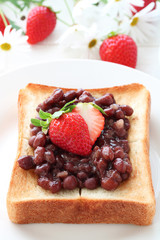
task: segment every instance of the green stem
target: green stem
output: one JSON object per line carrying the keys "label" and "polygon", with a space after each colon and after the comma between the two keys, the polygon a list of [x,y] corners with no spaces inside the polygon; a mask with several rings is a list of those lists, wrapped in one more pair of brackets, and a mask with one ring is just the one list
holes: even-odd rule
{"label": "green stem", "polygon": [[70,16],[72,20],[73,26],[75,24],[74,17],[73,19],[72,13],[68,4],[66,0],[64,0],[64,2],[66,6]]}
{"label": "green stem", "polygon": [[0,14],[4,23],[5,27],[9,26],[8,25],[8,24],[2,10],[1,9],[0,7]]}
{"label": "green stem", "polygon": [[58,20],[67,26],[71,27],[71,25],[66,22],[58,17],[57,18]]}

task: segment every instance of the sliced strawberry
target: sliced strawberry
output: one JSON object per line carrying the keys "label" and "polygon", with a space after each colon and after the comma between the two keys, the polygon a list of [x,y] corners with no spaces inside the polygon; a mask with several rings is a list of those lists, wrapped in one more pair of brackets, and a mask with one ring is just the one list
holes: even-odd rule
{"label": "sliced strawberry", "polygon": [[92,146],[100,135],[102,130],[103,130],[105,121],[105,120],[103,116],[99,110],[94,107],[89,103],[78,103],[76,107],[73,110],[73,112],[75,112],[81,115],[84,119],[88,126],[90,136],[92,144]]}
{"label": "sliced strawberry", "polygon": [[84,156],[89,155],[91,152],[92,144],[91,146],[91,141],[88,129],[88,127],[82,116],[76,113],[71,112],[69,113],[63,114],[60,118],[52,120],[49,127],[49,135],[52,142],[59,147],[72,153]]}

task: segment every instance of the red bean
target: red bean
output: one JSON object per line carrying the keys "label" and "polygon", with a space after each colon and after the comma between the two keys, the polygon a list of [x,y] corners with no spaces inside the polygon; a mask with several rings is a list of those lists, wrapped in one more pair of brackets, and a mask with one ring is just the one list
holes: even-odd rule
{"label": "red bean", "polygon": [[120,158],[116,158],[114,161],[113,165],[116,170],[121,173],[125,173],[126,171],[126,163]]}
{"label": "red bean", "polygon": [[64,100],[60,101],[58,104],[59,108],[62,108],[66,103],[66,101]]}
{"label": "red bean", "polygon": [[31,147],[33,147],[34,139],[35,141],[36,136],[32,136],[29,140],[28,142]]}
{"label": "red bean", "polygon": [[94,100],[94,98],[89,92],[85,91],[80,95],[79,100],[81,102],[93,102]]}
{"label": "red bean", "polygon": [[56,179],[52,181],[51,180],[49,184],[49,188],[52,193],[56,193],[60,191],[61,189],[61,183],[60,179]]}
{"label": "red bean", "polygon": [[107,117],[112,117],[115,113],[115,109],[114,109],[110,107],[105,109],[104,110],[104,111],[107,115]]}
{"label": "red bean", "polygon": [[95,102],[97,105],[101,105],[108,106],[112,104],[113,104],[114,101],[112,95],[110,94],[106,94],[101,97],[95,100]]}
{"label": "red bean", "polygon": [[47,151],[48,150],[49,150],[54,152],[56,149],[55,145],[51,144],[49,144],[45,147]]}
{"label": "red bean", "polygon": [[108,146],[104,146],[102,149],[102,156],[105,160],[110,161],[112,161],[114,158],[114,153],[110,147]]}
{"label": "red bean", "polygon": [[86,188],[92,190],[97,188],[98,186],[97,179],[94,177],[90,178],[87,178],[89,179],[85,180],[84,184]]}
{"label": "red bean", "polygon": [[30,132],[31,137],[32,136],[37,135],[37,133],[41,131],[41,127],[33,127]]}
{"label": "red bean", "polygon": [[44,158],[45,148],[43,147],[39,147],[39,146],[35,149],[34,154],[34,162],[37,166],[38,165],[44,162],[45,159]]}
{"label": "red bean", "polygon": [[62,100],[63,100],[64,94],[62,90],[63,89],[57,89],[51,94],[52,95],[48,97],[44,102],[47,106],[57,103]]}
{"label": "red bean", "polygon": [[64,171],[57,173],[57,177],[64,179],[65,178],[68,176],[68,172],[67,171]]}
{"label": "red bean", "polygon": [[38,181],[38,185],[47,190],[49,190],[50,186],[49,188],[49,182],[50,182],[48,178],[46,177],[40,177],[39,179],[38,177],[37,183]]}
{"label": "red bean", "polygon": [[98,161],[100,159],[101,155],[101,151],[99,147],[97,146],[95,146],[92,153],[91,157],[93,161]]}
{"label": "red bean", "polygon": [[46,141],[46,137],[44,133],[43,132],[39,132],[36,137],[33,143],[33,147],[35,148],[39,146],[43,147],[45,145]]}
{"label": "red bean", "polygon": [[123,159],[125,155],[125,154],[122,148],[119,149],[114,152],[114,156],[115,158],[119,158]]}
{"label": "red bean", "polygon": [[120,107],[124,114],[124,115],[129,116],[131,116],[133,114],[133,110],[130,106],[126,105],[121,105]]}
{"label": "red bean", "polygon": [[87,178],[88,177],[86,173],[82,171],[78,173],[77,176],[80,180],[83,180]]}
{"label": "red bean", "polygon": [[73,90],[69,90],[71,91],[67,91],[64,95],[64,99],[65,97],[66,102],[68,102],[76,98],[77,96],[76,92]]}
{"label": "red bean", "polygon": [[71,176],[66,177],[63,182],[63,188],[65,189],[72,190],[76,188],[78,184],[77,180],[75,176],[71,175]]}
{"label": "red bean", "polygon": [[19,166],[25,170],[28,170],[34,168],[35,166],[33,159],[33,156],[27,155],[29,156],[21,156],[18,160]]}
{"label": "red bean", "polygon": [[116,119],[124,119],[125,117],[125,116],[122,110],[118,109],[118,111],[117,109],[115,115]]}
{"label": "red bean", "polygon": [[54,163],[56,162],[55,157],[52,151],[48,150],[46,151],[45,151],[44,155],[44,159],[48,162],[53,164]]}
{"label": "red bean", "polygon": [[106,190],[115,190],[118,186],[119,185],[118,182],[117,183],[114,179],[106,177],[102,179],[101,183],[101,187],[105,189]]}
{"label": "red bean", "polygon": [[85,91],[81,88],[77,90],[76,93],[77,98],[79,98],[79,96]]}
{"label": "red bean", "polygon": [[49,109],[47,112],[52,114],[60,110],[60,108],[56,107],[52,107],[54,108]]}
{"label": "red bean", "polygon": [[35,173],[40,176],[46,176],[48,173],[50,169],[50,165],[48,163],[44,163],[44,164],[36,166]]}

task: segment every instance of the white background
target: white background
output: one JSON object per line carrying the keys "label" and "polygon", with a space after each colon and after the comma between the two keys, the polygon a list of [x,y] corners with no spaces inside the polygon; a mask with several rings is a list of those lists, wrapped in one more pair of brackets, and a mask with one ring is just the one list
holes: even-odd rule
{"label": "white background", "polygon": [[[58,21],[55,30],[47,39],[42,42],[28,48],[23,51],[19,51],[17,48],[11,52],[8,52],[7,61],[1,53],[0,55],[0,73],[5,73],[11,70],[34,63],[51,60],[57,59],[76,58],[83,58],[84,54],[83,49],[75,49],[77,50],[69,49],[64,49],[63,46],[59,46],[52,43],[59,37],[67,28],[66,26]],[[138,56],[137,69],[149,74],[160,79],[160,23],[158,28],[157,26],[157,31],[155,35],[151,40],[144,44],[138,45]],[[56,11],[61,10],[59,17],[65,20],[71,24],[71,20],[64,4],[64,0],[49,0],[45,3],[53,7]],[[16,19],[20,25],[23,25],[25,29],[25,21],[21,21],[19,20],[22,15],[26,15],[26,11],[22,13],[18,13]],[[69,1],[71,8],[73,4],[73,0],[67,0]],[[15,18],[15,16],[7,10],[8,14]]]}

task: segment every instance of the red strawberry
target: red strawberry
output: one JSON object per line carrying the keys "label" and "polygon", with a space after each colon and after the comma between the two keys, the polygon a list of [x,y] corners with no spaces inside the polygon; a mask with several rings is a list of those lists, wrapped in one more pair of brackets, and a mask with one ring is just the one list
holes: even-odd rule
{"label": "red strawberry", "polygon": [[56,15],[50,8],[43,6],[37,6],[30,11],[27,20],[27,28],[26,35],[28,35],[28,43],[33,44],[42,41],[51,34],[54,29],[56,25]]}
{"label": "red strawberry", "polygon": [[133,12],[133,15],[137,12],[141,11],[141,10],[147,6],[152,2],[154,2],[154,6],[153,11],[156,7],[156,0],[144,0],[144,6],[142,7],[134,6],[134,7],[136,11],[136,12]]}
{"label": "red strawberry", "polygon": [[121,34],[109,38],[103,41],[102,45],[101,43],[99,54],[100,53],[101,60],[105,61],[112,62],[128,66],[134,68],[136,67],[137,59],[137,48],[136,44],[132,38],[126,35],[122,34]]}
{"label": "red strawberry", "polygon": [[84,156],[88,155],[91,153],[91,149],[92,147],[90,138],[87,124],[84,120],[80,115],[76,113],[71,112],[69,113],[63,114],[60,118],[52,120],[49,127],[49,135],[52,142],[56,145],[63,149],[73,153],[76,154]]}
{"label": "red strawberry", "polygon": [[89,103],[78,103],[76,107],[74,108],[72,112],[75,112],[81,115],[84,119],[88,126],[90,136],[92,144],[92,146],[100,135],[104,127],[104,125],[105,121],[103,116],[99,110],[94,107]]}
{"label": "red strawberry", "polygon": [[[2,33],[3,34],[4,34],[5,26],[4,22],[0,14],[0,30]],[[5,18],[7,22],[8,26],[10,24],[6,16],[5,17]]]}

